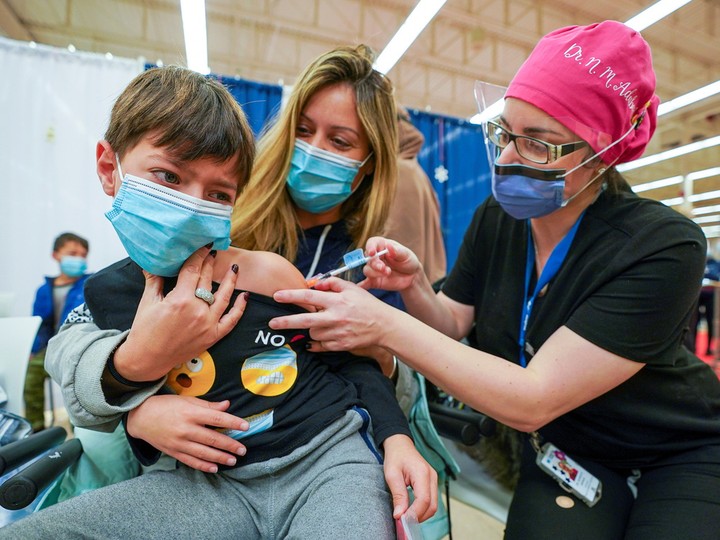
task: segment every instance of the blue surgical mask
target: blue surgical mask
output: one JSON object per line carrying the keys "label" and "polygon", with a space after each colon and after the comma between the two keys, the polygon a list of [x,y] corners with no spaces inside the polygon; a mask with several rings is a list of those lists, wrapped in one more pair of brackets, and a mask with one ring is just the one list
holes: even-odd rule
{"label": "blue surgical mask", "polygon": [[212,243],[213,250],[226,250],[229,246],[231,206],[195,198],[180,192],[141,178],[126,174],[111,208],[106,214],[131,259],[149,273],[167,277],[178,275],[181,267],[191,254],[201,247]]}
{"label": "blue surgical mask", "polygon": [[544,169],[522,164],[494,164],[492,179],[492,190],[494,196],[504,210],[513,217],[517,219],[538,218],[549,214],[566,205],[588,188],[605,172],[606,168],[601,168],[598,172],[583,188],[567,199],[563,199],[565,184],[565,177],[589,161],[587,160],[569,171],[562,169]]}
{"label": "blue surgical mask", "polygon": [[495,163],[492,176],[492,187],[493,195],[504,210],[513,217],[517,219],[535,218],[544,216],[563,206],[563,195],[565,184],[564,177],[565,169],[543,169],[521,164],[501,164]]}
{"label": "blue surgical mask", "polygon": [[287,185],[291,197],[298,207],[309,212],[317,214],[324,212],[344,202],[352,193],[352,183],[361,167],[366,163],[372,153],[361,162],[313,146],[302,140],[296,140],[289,173],[287,179]]}
{"label": "blue surgical mask", "polygon": [[87,262],[85,258],[76,256],[68,256],[70,255],[62,257],[59,264],[60,266],[60,271],[65,275],[73,278],[82,276],[87,269]]}

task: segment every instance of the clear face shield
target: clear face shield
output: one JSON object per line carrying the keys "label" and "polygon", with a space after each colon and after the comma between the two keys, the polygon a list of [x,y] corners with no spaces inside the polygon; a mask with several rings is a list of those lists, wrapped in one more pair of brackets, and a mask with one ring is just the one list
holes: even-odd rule
{"label": "clear face shield", "polygon": [[[505,111],[504,97],[506,88],[488,83],[477,81],[475,85],[475,95],[483,128],[484,139],[488,160],[492,165],[492,188],[494,196],[507,212],[518,219],[541,217],[565,206],[602,176],[604,167],[578,191],[566,199],[564,195],[566,177],[594,160],[629,134],[632,128],[616,142],[608,135],[593,129],[570,117],[556,118],[541,114],[534,114],[531,118]],[[576,152],[580,153],[582,159],[569,170],[556,165],[561,158]],[[512,143],[515,157],[513,161],[500,157],[501,151]],[[590,143],[604,149],[597,153],[591,148]]]}

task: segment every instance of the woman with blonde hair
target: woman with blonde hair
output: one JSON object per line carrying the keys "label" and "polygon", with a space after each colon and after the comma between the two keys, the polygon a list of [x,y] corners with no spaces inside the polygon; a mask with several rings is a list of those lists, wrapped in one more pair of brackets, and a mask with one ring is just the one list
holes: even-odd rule
{"label": "woman with blonde hair", "polygon": [[368,47],[361,45],[356,47],[341,47],[323,54],[308,65],[299,77],[285,106],[261,137],[254,169],[235,206],[232,221],[232,241],[236,247],[277,252],[293,262],[307,277],[336,268],[347,251],[365,245],[367,239],[382,232],[396,183],[397,125],[392,83],[372,67],[373,53]]}

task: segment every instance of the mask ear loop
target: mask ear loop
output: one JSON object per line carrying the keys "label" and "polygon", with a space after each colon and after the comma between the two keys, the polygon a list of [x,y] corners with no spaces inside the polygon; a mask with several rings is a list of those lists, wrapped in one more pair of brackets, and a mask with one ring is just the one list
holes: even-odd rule
{"label": "mask ear loop", "polygon": [[[562,178],[577,170],[597,157],[603,154],[608,150],[621,142],[631,133],[638,128],[644,119],[647,109],[651,102],[649,100],[638,114],[633,116],[631,120],[631,127],[618,139],[600,151],[592,155],[575,167],[563,174]],[[608,168],[614,165],[618,158],[616,158],[608,167]],[[593,181],[597,178],[596,176]]]}
{"label": "mask ear loop", "polygon": [[120,176],[119,177],[121,184],[123,180],[124,179],[124,175],[120,164],[119,157],[117,153],[115,153],[116,162]]}
{"label": "mask ear loop", "polygon": [[[633,131],[639,127],[645,116],[647,108],[650,104],[649,101],[643,108],[643,110],[632,118],[632,124],[629,130],[618,139],[600,151],[583,161],[578,165],[565,173],[558,178],[563,178],[580,168],[605,152],[626,138]],[[601,178],[608,168],[612,167],[619,158],[619,157],[606,167],[600,167],[597,172],[597,175],[592,178],[583,188],[566,200],[562,202],[561,206],[564,207],[588,188],[599,178]]]}

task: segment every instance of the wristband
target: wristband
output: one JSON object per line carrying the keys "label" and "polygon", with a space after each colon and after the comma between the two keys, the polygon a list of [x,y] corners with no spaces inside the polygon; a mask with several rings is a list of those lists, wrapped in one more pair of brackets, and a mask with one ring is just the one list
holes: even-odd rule
{"label": "wristband", "polygon": [[113,350],[107,362],[106,366],[109,373],[116,382],[128,387],[135,388],[143,388],[151,386],[157,383],[159,381],[146,381],[142,382],[136,381],[131,381],[125,378],[121,375],[117,371],[114,365],[114,355],[116,350],[123,343],[121,342],[115,350]]}

